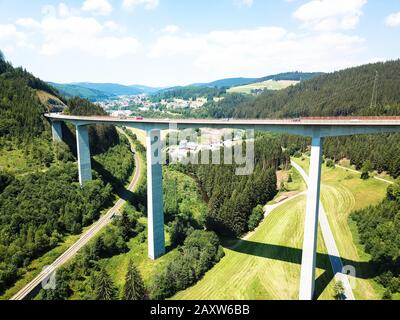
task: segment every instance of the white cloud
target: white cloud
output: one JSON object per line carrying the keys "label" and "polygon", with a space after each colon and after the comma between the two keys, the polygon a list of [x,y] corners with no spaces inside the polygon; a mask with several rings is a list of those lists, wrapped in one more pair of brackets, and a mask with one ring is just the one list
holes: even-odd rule
{"label": "white cloud", "polygon": [[398,13],[389,14],[391,15],[387,16],[385,20],[385,24],[390,27],[395,27],[400,26],[400,12],[396,12]]}
{"label": "white cloud", "polygon": [[194,69],[207,70],[210,74],[217,75],[235,76],[240,75],[247,76],[277,72],[285,70],[331,70],[349,66],[356,62],[356,56],[362,48],[365,39],[355,36],[351,36],[340,33],[309,34],[304,35],[291,33],[281,27],[259,27],[261,28],[230,31],[216,31],[200,34],[163,35],[159,37],[149,54],[150,59],[173,59],[181,61],[188,60]]}
{"label": "white cloud", "polygon": [[234,4],[238,7],[240,8],[243,7],[251,7],[253,4],[254,0],[234,0]]}
{"label": "white cloud", "polygon": [[105,28],[109,30],[109,31],[116,32],[125,32],[126,30],[127,29],[123,26],[112,20],[109,20],[104,23]]}
{"label": "white cloud", "polygon": [[158,7],[159,3],[159,0],[124,0],[122,6],[126,9],[133,9],[138,6],[143,6],[146,8],[144,9],[150,10],[155,8]]}
{"label": "white cloud", "polygon": [[77,17],[76,16],[62,19],[58,18],[52,18],[44,19],[41,23],[41,29],[44,40],[41,49],[41,53],[48,55],[55,55],[61,53],[66,50],[79,50],[95,56],[103,56],[109,58],[116,58],[128,54],[132,54],[136,52],[138,47],[138,41],[131,37],[122,37],[108,36],[104,34],[106,28],[114,27],[117,25],[108,23],[102,24],[93,18]]}
{"label": "white cloud", "polygon": [[363,13],[362,10],[363,6],[367,3],[367,0],[313,0],[299,7],[294,13],[294,17],[303,22],[305,27],[320,31],[335,30],[347,30],[354,29],[359,22],[359,20]]}
{"label": "white cloud", "polygon": [[35,20],[31,18],[21,18],[16,21],[16,25],[26,28],[32,29],[41,27],[40,26],[40,23]]}
{"label": "white cloud", "polygon": [[18,48],[31,48],[32,46],[28,41],[28,35],[24,32],[18,31],[14,24],[0,24],[0,48],[7,54],[14,52]]}
{"label": "white cloud", "polygon": [[0,23],[0,40],[5,40],[15,38],[17,41],[25,39],[26,35],[22,32],[18,32],[14,24],[7,24],[1,25]]}
{"label": "white cloud", "polygon": [[85,1],[82,6],[82,10],[87,12],[91,12],[98,15],[108,15],[112,12],[113,8],[111,4],[110,4],[108,0],[85,0]]}
{"label": "white cloud", "polygon": [[60,3],[58,7],[58,12],[61,17],[66,17],[70,15],[70,8],[64,3]]}
{"label": "white cloud", "polygon": [[180,31],[180,28],[178,26],[174,25],[168,25],[166,26],[161,30],[163,33],[167,33],[172,34],[176,33]]}
{"label": "white cloud", "polygon": [[[101,22],[93,17],[87,17],[76,15],[76,11],[64,6],[53,7],[48,6],[43,9],[44,17],[40,20],[35,20],[31,18],[25,18],[19,19],[13,24],[3,26],[0,30],[0,45],[4,42],[8,45],[16,44],[21,46],[29,40],[31,48],[35,47],[39,53],[48,56],[54,56],[66,52],[78,52],[93,56],[109,58],[116,58],[136,53],[139,46],[138,40],[129,36],[119,36],[114,33],[125,32],[123,27],[111,20]],[[19,31],[17,28],[22,28],[24,32]]]}

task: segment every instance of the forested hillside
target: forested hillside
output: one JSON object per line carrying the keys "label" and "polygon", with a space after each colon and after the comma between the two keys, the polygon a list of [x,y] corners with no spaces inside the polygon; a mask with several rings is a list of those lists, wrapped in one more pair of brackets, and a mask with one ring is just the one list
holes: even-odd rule
{"label": "forested hillside", "polygon": [[67,235],[80,233],[83,228],[99,217],[102,209],[108,206],[113,198],[113,187],[117,188],[128,179],[132,172],[134,164],[129,145],[124,139],[120,139],[114,127],[96,126],[89,128],[90,140],[94,153],[98,153],[93,168],[99,172],[94,172],[94,179],[81,188],[78,181],[78,172],[74,157],[75,147],[74,128],[63,125],[63,133],[70,147],[64,143],[52,143],[50,126],[44,115],[48,110],[38,97],[38,91],[54,96],[65,104],[67,108],[65,112],[78,115],[104,114],[103,110],[99,107],[79,98],[66,99],[50,86],[21,68],[13,68],[10,63],[5,62],[4,57],[0,53],[0,295],[24,274],[32,261],[63,241]]}
{"label": "forested hillside", "polygon": [[0,137],[12,137],[19,140],[41,135],[45,129],[45,124],[41,115],[47,111],[45,106],[41,104],[37,96],[36,90],[42,90],[57,96],[56,91],[48,85],[21,68],[13,68],[11,64],[7,63],[2,55],[0,55]]}
{"label": "forested hillside", "polygon": [[[400,88],[400,61],[391,61],[391,62],[371,64],[323,75],[303,82],[297,85],[278,92],[267,92],[259,96],[255,101],[237,106],[234,113],[235,117],[253,118],[290,117],[325,116],[375,115],[400,115],[400,98],[399,94]],[[376,78],[376,91],[374,88]],[[376,99],[372,97],[376,94]]]}
{"label": "forested hillside", "polygon": [[[46,92],[56,97],[67,104],[68,108],[67,113],[77,115],[106,115],[104,110],[84,99],[76,98],[66,99],[59,94],[57,90],[34,76],[22,68],[13,68],[11,64],[5,61],[4,57],[1,53],[0,60],[0,136],[2,139],[15,140],[17,144],[23,141],[23,145],[34,138],[41,137],[48,139],[50,136],[50,127],[43,115],[49,111],[40,101],[37,94],[37,89]],[[104,151],[118,142],[118,135],[113,127],[102,126],[96,126],[90,129],[92,146],[100,146],[100,151]],[[97,152],[99,148],[94,147],[93,151]]]}
{"label": "forested hillside", "polygon": [[279,166],[286,166],[289,162],[289,156],[287,152],[282,151],[280,138],[274,137],[267,135],[261,135],[256,138],[255,147],[255,168],[253,173],[248,176],[240,176],[235,173],[238,165],[197,165],[190,168],[196,176],[209,199],[208,208],[205,220],[208,228],[215,231],[219,234],[231,236],[240,236],[249,231],[249,227],[250,217],[254,209],[259,205],[264,205],[276,195],[277,191],[277,184],[276,171]]}

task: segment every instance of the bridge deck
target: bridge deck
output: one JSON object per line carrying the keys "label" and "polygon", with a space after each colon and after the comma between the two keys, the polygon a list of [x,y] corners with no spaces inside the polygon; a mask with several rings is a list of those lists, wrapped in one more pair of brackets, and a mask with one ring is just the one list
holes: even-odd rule
{"label": "bridge deck", "polygon": [[262,125],[307,126],[400,126],[400,117],[313,117],[294,119],[147,119],[139,120],[135,118],[125,117],[99,116],[72,116],[60,114],[46,114],[45,116],[51,120],[68,121],[97,122],[101,122],[143,124],[163,124],[163,125],[171,123],[195,125],[225,125],[229,128],[229,125]]}

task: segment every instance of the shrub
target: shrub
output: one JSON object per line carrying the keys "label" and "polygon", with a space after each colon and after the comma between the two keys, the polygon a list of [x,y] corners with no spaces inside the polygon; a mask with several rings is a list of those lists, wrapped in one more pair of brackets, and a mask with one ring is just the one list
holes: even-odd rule
{"label": "shrub", "polygon": [[328,159],[326,162],[326,166],[329,168],[335,168],[335,163],[332,159]]}
{"label": "shrub", "polygon": [[252,231],[256,229],[259,224],[262,220],[264,215],[264,211],[262,206],[260,205],[253,209],[252,213],[249,218],[248,226],[250,231]]}
{"label": "shrub", "polygon": [[168,263],[156,276],[154,280],[150,296],[154,299],[164,299],[171,296],[177,292],[185,289],[192,285],[197,281],[222,258],[224,254],[218,238],[215,233],[202,230],[195,230],[186,239],[183,246],[180,249],[180,255],[176,258]]}

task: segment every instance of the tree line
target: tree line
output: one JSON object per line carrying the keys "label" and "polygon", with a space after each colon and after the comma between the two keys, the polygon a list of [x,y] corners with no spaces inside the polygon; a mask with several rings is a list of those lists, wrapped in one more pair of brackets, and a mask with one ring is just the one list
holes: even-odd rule
{"label": "tree line", "polygon": [[236,175],[237,165],[196,165],[190,166],[187,170],[193,172],[198,180],[201,187],[207,195],[209,201],[205,220],[207,228],[216,232],[220,235],[239,237],[251,229],[254,229],[254,216],[252,217],[253,210],[259,205],[265,205],[269,200],[273,199],[277,192],[277,185],[276,170],[281,166],[287,166],[289,163],[289,154],[281,149],[280,138],[264,134],[259,134],[255,141],[255,165],[254,172],[247,176],[242,176]]}
{"label": "tree line", "polygon": [[364,246],[366,252],[370,254],[373,270],[377,281],[387,289],[383,298],[390,299],[392,294],[400,292],[400,238],[399,234],[400,226],[400,182],[398,179],[396,183],[388,188],[386,199],[378,205],[369,207],[352,213],[351,217],[356,222],[361,242]]}

